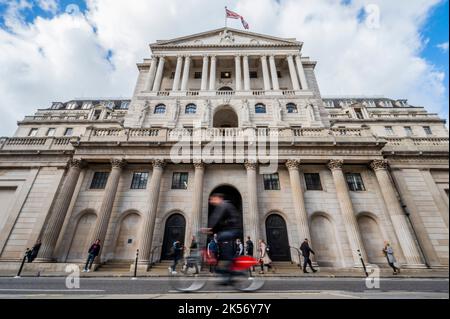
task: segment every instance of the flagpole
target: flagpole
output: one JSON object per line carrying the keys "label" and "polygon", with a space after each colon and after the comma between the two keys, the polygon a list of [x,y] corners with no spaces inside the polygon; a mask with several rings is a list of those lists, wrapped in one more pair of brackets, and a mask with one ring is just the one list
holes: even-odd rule
{"label": "flagpole", "polygon": [[227,14],[226,9],[227,11],[227,6],[225,6],[225,28],[227,28]]}

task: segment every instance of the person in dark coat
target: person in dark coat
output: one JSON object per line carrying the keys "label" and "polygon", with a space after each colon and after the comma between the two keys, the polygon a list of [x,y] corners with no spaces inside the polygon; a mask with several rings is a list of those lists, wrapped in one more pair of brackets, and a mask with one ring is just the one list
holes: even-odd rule
{"label": "person in dark coat", "polygon": [[28,253],[27,255],[28,263],[32,263],[37,256],[40,248],[41,246],[41,242],[39,239]]}
{"label": "person in dark coat", "polygon": [[[253,257],[254,253],[254,245],[249,235],[245,244],[245,252],[247,256]],[[255,267],[253,265],[252,270],[255,271]]]}
{"label": "person in dark coat", "polygon": [[184,249],[180,241],[176,240],[173,244],[172,250],[173,254],[173,263],[171,267],[169,267],[169,272],[170,270],[172,274],[176,274],[176,266],[181,258],[183,257],[183,251]]}
{"label": "person in dark coat", "polygon": [[304,258],[303,271],[304,273],[308,273],[307,269],[307,265],[309,265],[309,266],[314,273],[318,271],[317,270],[313,268],[312,263],[310,257],[310,253],[314,254],[315,256],[315,252],[310,248],[308,239],[305,239],[300,248],[301,251]]}
{"label": "person in dark coat", "polygon": [[210,270],[209,268],[210,273],[214,273],[216,269],[219,255],[219,249],[217,237],[217,234],[214,234],[214,236],[210,241],[208,244],[207,249],[207,256],[210,261]]}
{"label": "person in dark coat", "polygon": [[100,239],[97,239],[91,246],[88,251],[88,256],[83,272],[90,272],[90,270],[95,259],[99,254],[101,248],[100,241],[101,243]]}

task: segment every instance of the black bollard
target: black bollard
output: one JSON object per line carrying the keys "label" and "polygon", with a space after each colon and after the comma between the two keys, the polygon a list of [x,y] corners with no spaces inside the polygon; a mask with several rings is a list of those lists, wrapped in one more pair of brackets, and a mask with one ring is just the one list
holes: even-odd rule
{"label": "black bollard", "polygon": [[135,265],[134,270],[134,274],[133,278],[137,278],[137,270],[138,260],[139,254],[139,250],[138,248],[136,252]]}
{"label": "black bollard", "polygon": [[27,248],[24,256],[22,260],[21,265],[17,274],[15,278],[20,278],[21,274],[22,271],[27,257],[30,250],[31,249]]}
{"label": "black bollard", "polygon": [[361,254],[361,252],[359,249],[357,250],[360,258],[360,260],[362,264],[366,277],[369,277],[369,275],[367,271],[366,266]]}

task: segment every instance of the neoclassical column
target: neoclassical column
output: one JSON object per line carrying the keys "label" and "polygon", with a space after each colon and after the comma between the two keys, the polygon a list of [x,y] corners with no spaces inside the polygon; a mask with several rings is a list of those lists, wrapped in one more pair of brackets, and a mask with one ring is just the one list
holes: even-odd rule
{"label": "neoclassical column", "polygon": [[307,90],[309,89],[308,86],[305,73],[304,70],[300,55],[296,55],[295,59],[296,61],[297,69],[300,80],[301,88],[303,90]]}
{"label": "neoclassical column", "polygon": [[293,55],[289,54],[287,57],[288,65],[293,88],[295,91],[299,91],[300,89],[300,87],[297,75],[297,71],[296,71],[294,62]]}
{"label": "neoclassical column", "polygon": [[173,84],[172,91],[178,91],[179,89],[180,83],[181,71],[183,63],[183,58],[182,56],[178,56],[177,58],[177,62],[175,71],[174,80]]}
{"label": "neoclassical column", "polygon": [[375,160],[371,162],[370,166],[375,172],[385,204],[390,216],[394,230],[397,236],[408,266],[422,266],[424,265],[412,234],[405,214],[396,195],[396,190],[389,175],[387,168],[388,168],[388,164],[386,160]]}
{"label": "neoclassical column", "polygon": [[161,84],[163,75],[165,60],[165,56],[164,58],[163,56],[159,58],[159,62],[158,65],[154,82],[152,91],[155,92],[159,91],[160,89]]}
{"label": "neoclassical column", "polygon": [[248,206],[248,227],[249,233],[244,235],[246,237],[247,235],[250,236],[254,243],[261,239],[259,229],[260,228],[259,217],[258,201],[257,196],[257,163],[252,161],[247,161],[244,163],[247,173],[247,182],[248,192],[247,196]]}
{"label": "neoclassical column", "polygon": [[216,87],[215,88],[216,78],[216,56],[211,56],[210,74],[210,78],[209,89],[211,91],[215,91]]}
{"label": "neoclassical column", "polygon": [[181,87],[181,91],[186,91],[188,83],[190,70],[190,63],[191,59],[190,56],[185,56],[185,58],[183,74]]}
{"label": "neoclassical column", "polygon": [[39,251],[39,255],[36,261],[39,262],[50,262],[54,260],[53,258],[54,250],[64,222],[76,185],[78,181],[81,170],[84,165],[83,161],[76,159],[72,159],[68,164],[69,168],[63,184],[59,192],[51,211],[50,216],[41,239],[41,247]]}
{"label": "neoclassical column", "polygon": [[143,220],[140,232],[140,239],[139,243],[140,259],[138,263],[148,265],[150,256],[154,231],[159,198],[161,181],[164,168],[165,164],[163,160],[158,159],[153,161],[153,170],[150,183],[148,187],[149,192],[148,197],[149,205],[149,209],[145,215],[143,216]]}
{"label": "neoclassical column", "polygon": [[342,169],[343,165],[343,160],[331,160],[328,164],[328,168],[331,170],[334,182],[336,188],[337,196],[349,242],[355,266],[360,266],[361,264],[358,252],[359,249],[365,261],[368,260],[359,230],[358,224],[355,216],[346,180]]}
{"label": "neoclassical column", "polygon": [[278,91],[279,89],[278,75],[277,72],[275,61],[275,56],[273,55],[272,54],[269,58],[270,69],[271,73],[272,80],[273,90]]}
{"label": "neoclassical column", "polygon": [[243,58],[243,64],[244,82],[244,89],[245,91],[249,91],[251,90],[250,85],[249,65],[248,55],[244,55]]}
{"label": "neoclassical column", "polygon": [[[108,177],[103,196],[102,201],[97,217],[92,234],[91,238],[91,242],[100,239],[102,248],[105,243],[104,243],[106,236],[114,202],[116,195],[119,182],[122,171],[127,162],[121,159],[112,159],[111,162],[112,167],[111,172]],[[100,253],[98,258],[100,259]]]}
{"label": "neoclassical column", "polygon": [[240,55],[236,55],[235,58],[235,71],[236,91],[240,91],[242,90],[241,75],[241,59]]}
{"label": "neoclassical column", "polygon": [[263,76],[264,86],[264,90],[266,91],[270,91],[271,89],[271,85],[269,72],[267,64],[267,57],[264,55],[260,57],[261,61]]}
{"label": "neoclassical column", "polygon": [[192,236],[196,236],[201,227],[202,206],[203,200],[203,188],[204,182],[205,164],[201,162],[195,162],[194,165],[195,170],[194,177],[194,191],[191,216],[189,225],[187,227],[187,231],[186,242],[189,243]]}
{"label": "neoclassical column", "polygon": [[152,91],[154,81],[155,77],[158,59],[158,57],[157,56],[153,56],[147,78],[145,86],[145,90],[148,91]]}
{"label": "neoclassical column", "polygon": [[291,189],[293,196],[293,200],[297,225],[299,240],[298,246],[299,248],[305,238],[311,239],[309,228],[308,217],[305,205],[304,196],[304,192],[301,183],[299,170],[300,164],[300,160],[288,160],[286,163],[286,167],[288,168],[290,179]]}
{"label": "neoclassical column", "polygon": [[209,57],[206,55],[204,55],[203,58],[202,72],[201,87],[201,91],[206,91],[208,88],[208,81],[207,83],[208,75],[208,71]]}

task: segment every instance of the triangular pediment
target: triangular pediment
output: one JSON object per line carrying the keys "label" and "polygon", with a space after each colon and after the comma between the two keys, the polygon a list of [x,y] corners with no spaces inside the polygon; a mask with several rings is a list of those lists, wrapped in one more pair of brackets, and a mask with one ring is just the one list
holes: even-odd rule
{"label": "triangular pediment", "polygon": [[206,32],[164,41],[160,40],[153,44],[152,47],[190,47],[213,46],[301,46],[301,43],[293,39],[287,39],[265,35],[229,28],[222,28]]}

